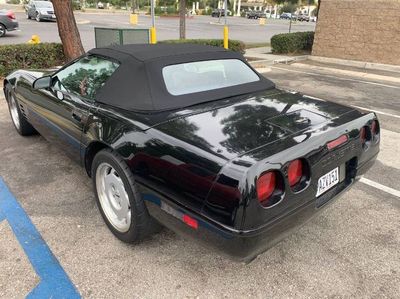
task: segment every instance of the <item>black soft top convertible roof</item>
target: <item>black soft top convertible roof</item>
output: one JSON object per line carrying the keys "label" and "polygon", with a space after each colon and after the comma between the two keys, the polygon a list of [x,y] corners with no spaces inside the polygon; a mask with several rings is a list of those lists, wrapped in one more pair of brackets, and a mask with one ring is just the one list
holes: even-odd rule
{"label": "black soft top convertible roof", "polygon": [[238,59],[247,63],[241,54],[221,48],[201,45],[187,44],[158,44],[154,45],[126,45],[92,49],[88,53],[107,57],[117,61],[121,64],[96,95],[96,100],[101,103],[132,111],[159,111],[177,109],[201,103],[263,90],[273,88],[275,84],[261,76],[259,81],[235,86],[177,96],[171,95],[167,90],[162,74],[163,67],[174,64],[197,61],[217,59]]}

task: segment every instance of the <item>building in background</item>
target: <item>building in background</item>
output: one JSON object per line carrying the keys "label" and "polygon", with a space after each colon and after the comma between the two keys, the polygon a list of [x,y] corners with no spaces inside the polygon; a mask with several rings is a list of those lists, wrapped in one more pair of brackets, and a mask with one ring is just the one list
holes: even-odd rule
{"label": "building in background", "polygon": [[318,56],[370,62],[376,63],[400,65],[400,0],[323,0],[321,1],[312,54]]}

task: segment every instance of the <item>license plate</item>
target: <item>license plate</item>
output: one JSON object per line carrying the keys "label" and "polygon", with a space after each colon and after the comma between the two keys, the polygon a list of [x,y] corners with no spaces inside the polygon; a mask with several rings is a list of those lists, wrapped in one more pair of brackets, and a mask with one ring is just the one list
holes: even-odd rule
{"label": "license plate", "polygon": [[52,15],[52,18],[55,19],[56,17],[56,15]]}
{"label": "license plate", "polygon": [[316,197],[320,196],[321,195],[339,183],[339,167],[337,167],[326,174],[319,178],[318,183],[318,187]]}

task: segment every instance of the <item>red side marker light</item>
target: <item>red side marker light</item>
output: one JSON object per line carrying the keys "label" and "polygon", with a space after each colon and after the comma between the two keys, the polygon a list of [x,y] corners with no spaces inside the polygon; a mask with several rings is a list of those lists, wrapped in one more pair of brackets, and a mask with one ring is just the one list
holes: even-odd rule
{"label": "red side marker light", "polygon": [[198,224],[197,220],[196,220],[188,215],[184,214],[182,220],[185,223],[189,226],[195,229],[198,229]]}
{"label": "red side marker light", "polygon": [[[347,135],[343,135],[338,138],[332,141],[327,144],[328,149],[330,150],[340,145],[346,143],[348,139]],[[365,131],[364,134],[365,136]]]}
{"label": "red side marker light", "polygon": [[303,175],[303,165],[302,161],[298,159],[299,160],[295,160],[290,163],[288,169],[288,175],[289,185],[292,187],[299,183]]}

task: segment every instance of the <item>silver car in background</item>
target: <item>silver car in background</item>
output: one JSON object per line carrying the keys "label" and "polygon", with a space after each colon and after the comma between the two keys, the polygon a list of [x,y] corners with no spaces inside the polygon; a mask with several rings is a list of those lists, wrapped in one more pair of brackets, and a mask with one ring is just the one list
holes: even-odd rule
{"label": "silver car in background", "polygon": [[18,21],[17,23],[15,15],[12,11],[6,10],[0,10],[0,37],[6,36],[5,35],[7,31],[10,31],[17,30],[19,25],[18,26]]}
{"label": "silver car in background", "polygon": [[38,22],[42,21],[43,20],[56,20],[56,17],[54,11],[53,4],[49,1],[32,1],[32,0],[26,5],[25,9],[26,11],[26,15],[28,19],[34,19]]}

